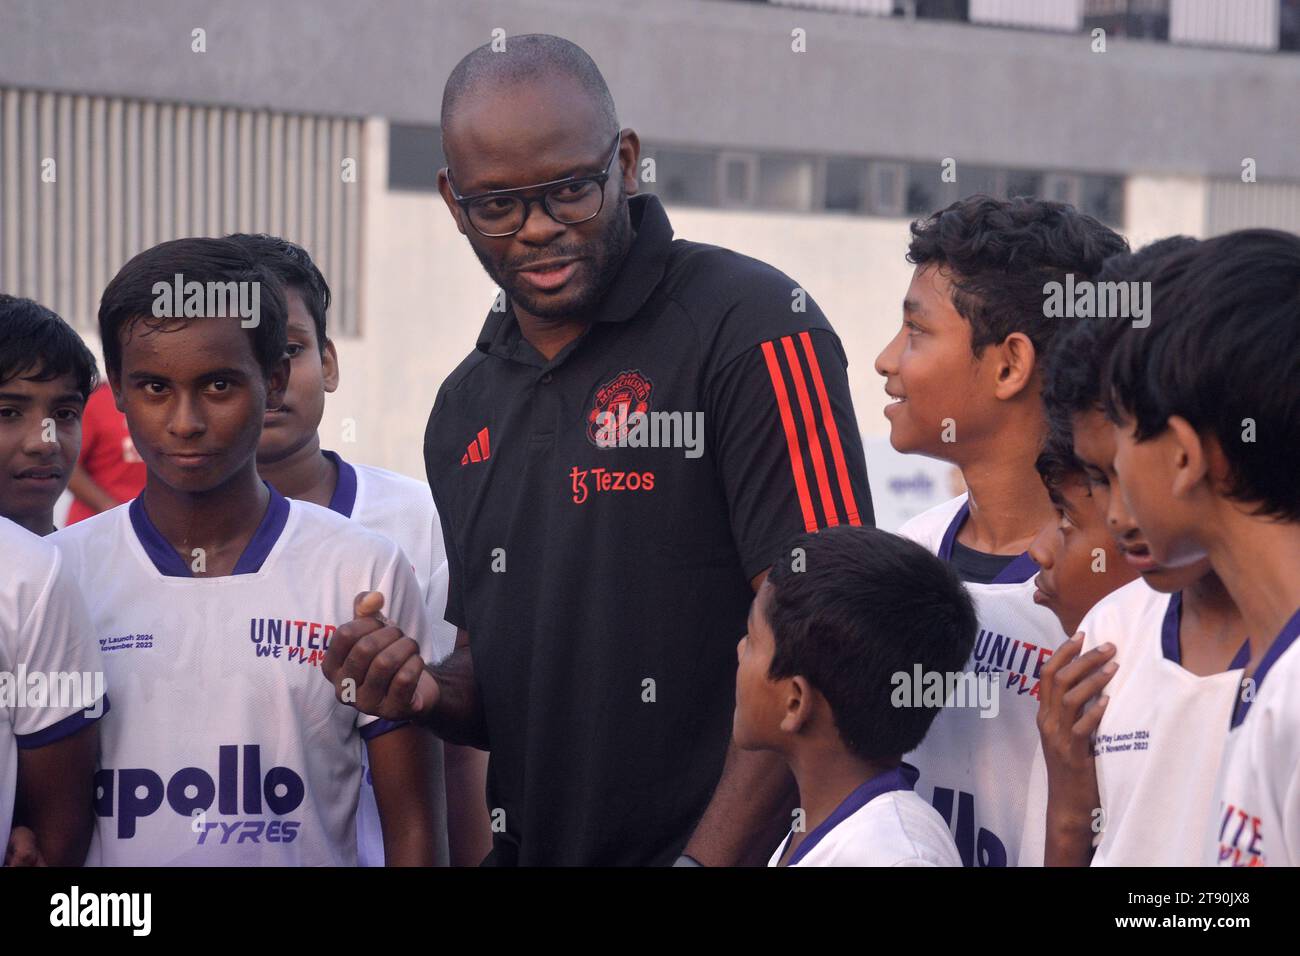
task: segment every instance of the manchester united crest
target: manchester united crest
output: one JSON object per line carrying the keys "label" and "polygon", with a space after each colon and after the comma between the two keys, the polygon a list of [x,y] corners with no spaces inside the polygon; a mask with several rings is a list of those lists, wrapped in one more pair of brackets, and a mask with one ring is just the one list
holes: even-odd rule
{"label": "manchester united crest", "polygon": [[621,441],[626,441],[630,417],[635,414],[645,415],[649,410],[653,383],[638,370],[625,370],[596,389],[592,406],[588,415],[588,436],[590,441],[598,447],[617,447]]}

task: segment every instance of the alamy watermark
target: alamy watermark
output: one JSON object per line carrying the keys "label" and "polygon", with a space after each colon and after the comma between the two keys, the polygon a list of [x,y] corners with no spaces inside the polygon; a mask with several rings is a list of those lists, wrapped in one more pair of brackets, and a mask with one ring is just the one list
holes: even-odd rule
{"label": "alamy watermark", "polygon": [[627,403],[620,403],[611,410],[599,412],[595,418],[594,442],[599,448],[682,448],[686,458],[696,459],[702,456],[704,451],[704,413],[700,411],[692,412],[665,411],[629,412]]}
{"label": "alamy watermark", "polygon": [[171,283],[160,281],[155,283],[151,290],[155,297],[151,308],[154,318],[183,318],[226,317],[239,318],[242,328],[256,328],[260,323],[260,282],[214,282],[185,281],[182,273],[176,273]]}
{"label": "alamy watermark", "polygon": [[0,671],[0,708],[48,708],[60,710],[83,710],[88,718],[99,718],[103,713],[105,681],[103,671],[29,671],[21,661],[15,671]]}
{"label": "alamy watermark", "polygon": [[1098,282],[1084,280],[1076,282],[1074,274],[1066,274],[1064,283],[1052,281],[1043,286],[1044,299],[1043,314],[1049,318],[1108,318],[1131,319],[1133,328],[1145,329],[1150,325],[1151,285],[1150,281]]}
{"label": "alamy watermark", "polygon": [[891,694],[891,704],[897,708],[909,707],[948,708],[954,707],[979,709],[981,718],[995,718],[1000,710],[999,686],[994,673],[969,671],[949,672],[927,671],[917,662],[911,672],[897,671],[890,677],[894,689]]}

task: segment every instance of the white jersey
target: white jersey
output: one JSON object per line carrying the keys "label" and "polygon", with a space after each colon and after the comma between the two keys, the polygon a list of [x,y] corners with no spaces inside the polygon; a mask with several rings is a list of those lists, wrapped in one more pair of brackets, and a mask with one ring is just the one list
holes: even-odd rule
{"label": "white jersey", "polygon": [[148,518],[141,498],[72,526],[51,537],[83,588],[114,696],[112,717],[103,724],[95,797],[97,824],[89,862],[109,865],[356,865],[355,819],[364,741],[396,726],[339,703],[320,666],[334,629],[352,619],[354,597],[374,589],[387,596],[383,613],[429,653],[429,625],[410,562],[395,544],[321,507],[285,499],[273,490],[265,516],[230,576],[197,579]]}
{"label": "white jersey", "polygon": [[1220,798],[1205,862],[1225,866],[1300,866],[1300,693],[1300,609],[1284,627],[1254,671],[1252,693],[1246,693],[1248,682],[1236,699],[1219,792]]}
{"label": "white jersey", "polygon": [[[1110,699],[1093,741],[1101,813],[1096,820],[1092,866],[1197,866],[1201,861],[1203,824],[1211,810],[1232,707],[1248,651],[1246,647],[1226,672],[1201,677],[1182,667],[1180,643],[1181,595],[1156,592],[1139,578],[1105,597],[1085,615],[1079,629],[1085,635],[1082,653],[1108,642],[1115,644],[1118,669],[1104,691]],[[1047,801],[1046,769],[1040,746],[1031,780],[1021,864],[1043,863]]]}
{"label": "white jersey", "polygon": [[57,550],[46,541],[7,519],[0,518],[0,554],[4,563],[4,587],[0,591],[0,857],[8,843],[16,793],[18,750],[43,747],[68,737],[98,719],[108,708],[102,662],[91,633],[84,603],[71,573]]}
{"label": "white jersey", "polygon": [[[946,706],[936,717],[923,743],[905,759],[921,772],[916,792],[928,799],[951,828],[964,866],[1019,866],[1021,836],[1024,829],[1028,782],[1039,740],[1036,720],[1041,669],[1066,637],[1054,613],[1032,601],[1038,565],[1025,553],[1015,558],[992,584],[966,583],[979,621],[976,641],[966,670],[980,680],[991,682],[996,710],[975,706]],[[957,531],[969,513],[965,494],[910,519],[898,532],[949,561]]]}
{"label": "white jersey", "polygon": [[[410,560],[430,618],[434,663],[453,651],[457,630],[444,619],[448,588],[448,565],[440,521],[429,487],[422,482],[373,466],[351,464],[330,450],[322,453],[335,463],[339,473],[336,487],[328,508],[397,543]],[[358,859],[361,866],[383,866],[384,850],[379,816],[368,759],[363,752],[363,774],[357,814]],[[442,808],[436,826],[445,830],[445,779],[440,765],[437,770],[435,805]],[[434,740],[436,763],[441,763],[441,743]]]}
{"label": "white jersey", "polygon": [[[820,824],[810,832],[791,857],[788,866],[853,866],[857,867],[932,866],[961,866],[962,862],[947,826],[936,810],[911,790],[917,778],[915,769],[905,765],[870,779],[856,789]],[[790,833],[768,862],[770,867],[777,867],[794,833]]]}

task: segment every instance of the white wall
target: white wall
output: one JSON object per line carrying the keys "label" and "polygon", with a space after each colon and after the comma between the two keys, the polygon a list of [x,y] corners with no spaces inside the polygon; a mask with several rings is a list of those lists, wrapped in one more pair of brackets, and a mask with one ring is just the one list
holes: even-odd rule
{"label": "white wall", "polygon": [[1126,234],[1132,247],[1136,249],[1155,239],[1177,234],[1201,238],[1205,235],[1205,223],[1207,196],[1207,180],[1197,176],[1135,175],[1126,180],[1125,192]]}

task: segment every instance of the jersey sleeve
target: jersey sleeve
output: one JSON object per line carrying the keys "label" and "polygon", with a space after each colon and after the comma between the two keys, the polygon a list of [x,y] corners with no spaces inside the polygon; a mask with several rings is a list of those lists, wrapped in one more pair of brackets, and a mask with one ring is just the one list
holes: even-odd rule
{"label": "jersey sleeve", "polygon": [[454,532],[445,509],[437,507],[446,559],[446,590],[445,609],[442,614],[442,619],[454,629],[468,627],[464,608],[463,589],[464,574],[460,548],[454,536]]}
{"label": "jersey sleeve", "polygon": [[108,707],[101,653],[95,641],[86,605],[61,553],[55,550],[49,573],[19,629],[13,670],[26,676],[24,691],[32,705],[12,709],[13,728],[19,749],[32,749],[51,744],[78,731],[101,717]]}
{"label": "jersey sleeve", "polygon": [[[372,582],[372,589],[385,594],[385,603],[381,612],[388,621],[417,643],[422,658],[427,662],[435,659],[432,622],[429,618],[424,596],[411,563],[399,547],[393,545],[391,557],[376,581]],[[369,740],[402,726],[404,722],[395,722],[359,712],[356,723],[364,739]]]}
{"label": "jersey sleeve", "polygon": [[707,428],[727,500],[730,522],[747,577],[751,578],[770,566],[779,549],[801,531],[814,531],[832,526],[874,523],[864,457],[847,381],[847,364],[837,337],[827,328],[812,328],[764,341],[743,351],[712,376],[706,394]]}
{"label": "jersey sleeve", "polygon": [[457,627],[446,619],[449,597],[450,565],[440,516],[436,514],[430,529],[433,544],[429,578],[425,587],[425,605],[431,629],[432,662],[439,662],[451,653],[455,646]]}

